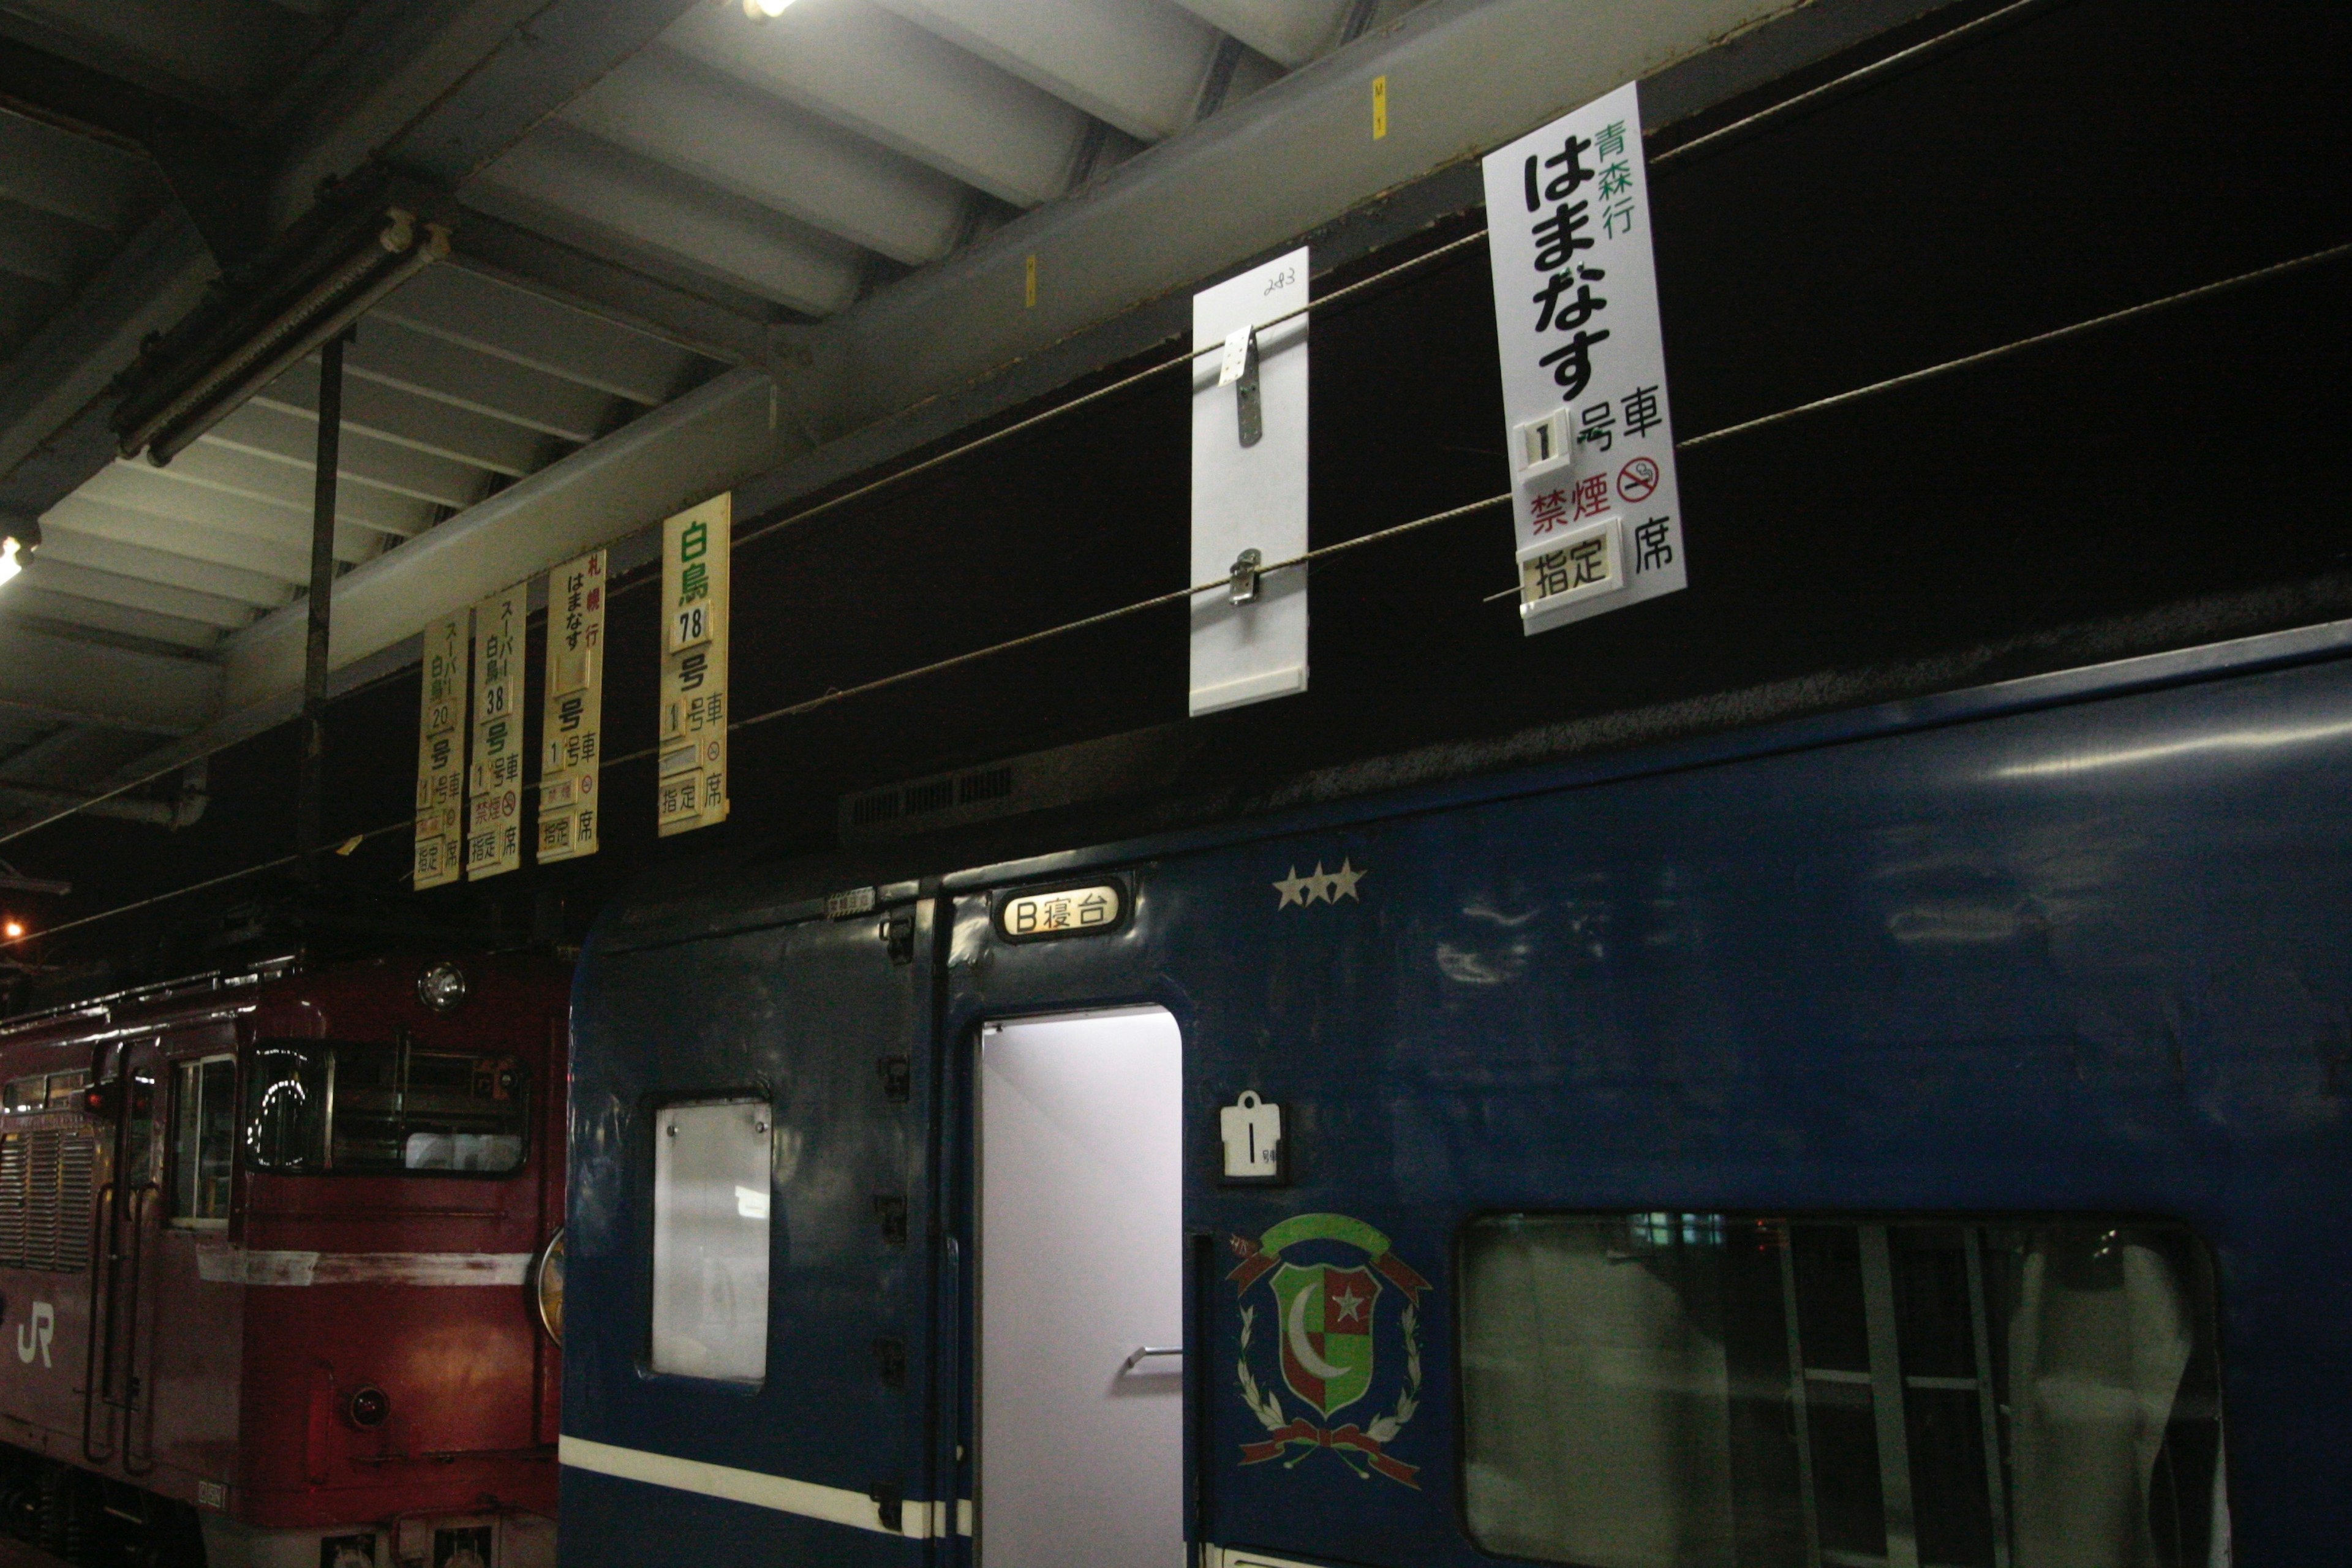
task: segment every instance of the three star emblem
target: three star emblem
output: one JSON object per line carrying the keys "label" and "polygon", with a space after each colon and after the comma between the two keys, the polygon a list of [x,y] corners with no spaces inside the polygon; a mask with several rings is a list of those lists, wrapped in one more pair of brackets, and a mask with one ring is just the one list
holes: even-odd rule
{"label": "three star emblem", "polygon": [[1318,902],[1336,903],[1341,897],[1360,901],[1356,886],[1369,872],[1354,868],[1350,860],[1343,858],[1342,866],[1337,872],[1327,872],[1319,859],[1309,875],[1301,876],[1292,864],[1286,877],[1271,884],[1278,896],[1278,909],[1297,905],[1302,907]]}

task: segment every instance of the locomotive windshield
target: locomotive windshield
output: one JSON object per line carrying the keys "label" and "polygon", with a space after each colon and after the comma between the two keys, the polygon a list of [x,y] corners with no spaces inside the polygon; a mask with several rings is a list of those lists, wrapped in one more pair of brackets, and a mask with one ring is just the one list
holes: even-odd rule
{"label": "locomotive windshield", "polygon": [[2201,1565],[2226,1561],[2229,1542],[2211,1263],[2200,1243],[2179,1226],[2098,1220],[1798,1219],[1662,1213],[1610,1215],[1506,1215],[1475,1220],[1462,1237],[1466,1522],[1487,1551],[1592,1568],[1846,1563]]}
{"label": "locomotive windshield", "polygon": [[249,1074],[243,1136],[247,1162],[256,1170],[277,1173],[447,1174],[505,1175],[523,1163],[527,1088],[525,1070],[514,1055],[421,1047],[413,1045],[274,1040],[256,1046]]}

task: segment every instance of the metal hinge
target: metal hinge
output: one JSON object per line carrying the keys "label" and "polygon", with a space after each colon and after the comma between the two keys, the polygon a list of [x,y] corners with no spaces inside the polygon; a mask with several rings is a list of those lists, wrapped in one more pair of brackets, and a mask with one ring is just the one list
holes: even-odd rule
{"label": "metal hinge", "polygon": [[884,1241],[892,1246],[905,1246],[908,1240],[908,1217],[907,1198],[899,1195],[877,1195],[873,1200],[876,1215]]}
{"label": "metal hinge", "polygon": [[878,1059],[877,1066],[886,1099],[888,1102],[902,1104],[908,1102],[911,1096],[911,1067],[909,1058],[903,1056],[887,1056]]}
{"label": "metal hinge", "polygon": [[877,1482],[869,1489],[869,1497],[876,1506],[880,1525],[886,1531],[903,1533],[903,1509],[901,1489],[896,1482]]}
{"label": "metal hinge", "polygon": [[872,1349],[877,1374],[885,1388],[898,1390],[905,1388],[907,1373],[907,1357],[904,1342],[893,1337],[878,1337],[873,1341]]}

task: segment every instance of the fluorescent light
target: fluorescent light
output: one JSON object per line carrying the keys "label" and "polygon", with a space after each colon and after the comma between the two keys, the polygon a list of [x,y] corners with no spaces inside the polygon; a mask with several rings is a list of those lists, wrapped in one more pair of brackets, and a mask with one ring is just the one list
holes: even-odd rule
{"label": "fluorescent light", "polygon": [[19,574],[23,566],[22,547],[15,538],[0,538],[0,584],[4,584]]}
{"label": "fluorescent light", "polygon": [[793,4],[794,0],[743,0],[743,6],[746,16],[756,20],[773,18],[779,16]]}

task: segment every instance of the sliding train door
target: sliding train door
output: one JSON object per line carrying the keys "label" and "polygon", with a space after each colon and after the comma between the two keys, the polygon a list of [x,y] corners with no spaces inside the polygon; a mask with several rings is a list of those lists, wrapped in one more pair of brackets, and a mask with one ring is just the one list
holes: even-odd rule
{"label": "sliding train door", "polygon": [[978,1407],[977,1527],[979,1568],[1181,1568],[1184,1559],[1182,1115],[1182,1037],[1172,1016],[1156,1007],[992,1022],[980,1030],[976,1066]]}

